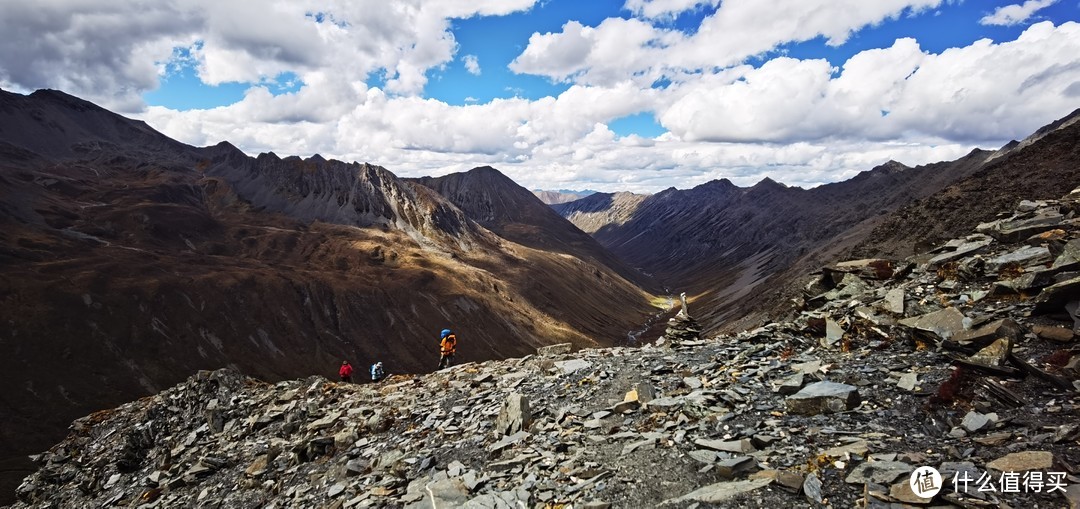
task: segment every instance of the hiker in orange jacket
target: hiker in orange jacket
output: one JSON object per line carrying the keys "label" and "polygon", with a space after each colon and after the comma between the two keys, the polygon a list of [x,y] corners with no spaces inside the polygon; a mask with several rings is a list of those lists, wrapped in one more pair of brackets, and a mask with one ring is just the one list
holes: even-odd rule
{"label": "hiker in orange jacket", "polygon": [[450,329],[442,329],[440,336],[440,351],[441,355],[438,369],[443,369],[453,364],[454,357],[456,352],[456,347],[457,341],[456,337]]}
{"label": "hiker in orange jacket", "polygon": [[353,372],[353,368],[347,361],[343,361],[340,369],[339,370],[339,374],[342,382],[352,383],[351,376]]}

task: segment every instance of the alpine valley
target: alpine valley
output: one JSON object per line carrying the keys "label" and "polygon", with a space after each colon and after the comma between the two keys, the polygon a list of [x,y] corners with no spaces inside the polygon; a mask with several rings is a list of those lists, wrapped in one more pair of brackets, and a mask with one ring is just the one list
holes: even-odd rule
{"label": "alpine valley", "polygon": [[[744,189],[724,180],[651,194],[533,193],[490,166],[438,177],[400,178],[378,165],[263,153],[252,158],[227,142],[195,148],[62,91],[42,90],[26,95],[0,91],[0,242],[0,448],[1,500],[22,507],[638,507],[785,506],[886,507],[933,502],[968,507],[1077,505],[1079,492],[971,498],[953,490],[925,501],[904,488],[915,465],[932,464],[944,473],[1059,469],[1076,482],[1079,395],[1076,303],[1080,301],[1080,110],[998,150],[975,150],[960,159],[913,167],[891,161],[844,181],[804,190],[767,179]],[[382,360],[390,377],[374,385],[331,382],[342,358],[361,368]],[[460,341],[457,366],[436,372],[438,331],[451,324]]]}

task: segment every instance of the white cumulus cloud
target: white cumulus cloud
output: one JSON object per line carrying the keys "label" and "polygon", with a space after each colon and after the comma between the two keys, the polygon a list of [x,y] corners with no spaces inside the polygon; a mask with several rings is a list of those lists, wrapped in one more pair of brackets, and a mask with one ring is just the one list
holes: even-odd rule
{"label": "white cumulus cloud", "polygon": [[[692,35],[637,19],[607,18],[594,28],[574,21],[565,24],[561,32],[533,33],[528,45],[509,67],[515,72],[589,84],[608,84],[632,77],[641,83],[650,83],[661,77],[679,79],[686,74],[741,64],[750,57],[767,53],[786,43],[806,41],[824,36],[828,45],[841,45],[856,31],[908,13],[920,12],[939,6],[943,0],[782,0],[767,2],[756,0],[725,0],[714,13],[704,18]],[[654,4],[640,3],[641,10]],[[677,5],[688,6],[691,2],[683,2]]]}
{"label": "white cumulus cloud", "polygon": [[1023,23],[1033,16],[1037,11],[1055,4],[1058,0],[1028,0],[1021,4],[1013,4],[1005,6],[997,7],[994,12],[980,19],[980,23],[984,25],[1001,25],[1008,26]]}
{"label": "white cumulus cloud", "polygon": [[[976,147],[996,148],[1074,110],[1080,93],[1080,23],[1035,23],[1012,41],[983,40],[933,53],[911,37],[857,53],[836,66],[824,60],[768,56],[783,43],[819,38],[838,45],[866,26],[939,6],[945,0],[813,0],[772,2],[725,0],[689,34],[664,25],[664,19],[716,3],[686,0],[626,0],[634,18],[610,18],[592,26],[570,20],[556,32],[533,34],[510,69],[571,83],[565,91],[553,97],[528,98],[525,90],[509,89],[516,97],[455,105],[421,96],[429,72],[460,60],[467,71],[481,72],[478,59],[458,55],[452,20],[529,9],[536,0],[244,0],[223,3],[210,0],[117,1],[96,6],[84,0],[50,0],[7,4],[0,22],[0,86],[24,90],[53,86],[136,116],[183,142],[206,146],[226,139],[249,153],[312,154],[380,164],[403,176],[438,175],[488,164],[501,169],[527,187],[654,191],[670,186],[687,187],[720,177],[748,186],[767,176],[790,185],[810,186],[846,178],[891,159],[912,165],[956,158]],[[141,94],[156,87],[163,74],[179,65],[190,65],[205,83],[249,83],[242,100],[218,108],[184,111],[142,105]],[[614,121],[632,115],[655,118],[666,132],[654,138],[616,135]],[[274,93],[274,79],[283,73],[295,74],[299,86],[287,93]],[[745,63],[757,54],[763,63]]]}
{"label": "white cumulus cloud", "polygon": [[466,69],[470,74],[477,75],[481,75],[481,69],[477,55],[470,55],[472,54],[463,56],[463,62]]}
{"label": "white cumulus cloud", "polygon": [[[250,153],[272,150],[280,154],[314,154],[380,164],[403,176],[439,175],[483,165],[494,165],[528,188],[582,188],[652,192],[669,186],[686,187],[725,177],[740,185],[751,185],[766,177],[792,185],[811,186],[846,178],[892,159],[911,165],[954,159],[977,147],[996,148],[1074,110],[1080,70],[1072,55],[1080,54],[1080,23],[1032,25],[1015,40],[997,43],[986,40],[936,53],[925,51],[915,39],[899,39],[889,47],[860,51],[836,69],[823,60],[777,57],[758,67],[742,65],[698,75],[660,90],[627,79],[608,85],[573,85],[556,97],[499,99],[459,106],[428,98],[397,95],[356,83],[348,85],[318,73],[297,92],[275,96],[257,87],[236,104],[208,110],[176,111],[156,106],[142,116],[153,126],[185,142],[202,145],[228,140]],[[642,113],[654,115],[668,132],[655,138],[616,135],[609,126],[619,118]]]}
{"label": "white cumulus cloud", "polygon": [[684,12],[693,10],[707,6],[715,7],[720,4],[720,0],[627,0],[623,7],[638,16],[651,19],[657,19],[672,18]]}
{"label": "white cumulus cloud", "polygon": [[200,79],[210,85],[233,82],[258,84],[290,71],[306,82],[317,79],[338,81],[338,87],[365,82],[372,73],[382,74],[387,91],[405,95],[420,94],[427,82],[426,71],[452,61],[458,45],[450,28],[450,20],[482,15],[502,15],[531,8],[536,0],[403,0],[391,2],[380,0],[239,0],[224,2],[213,0],[185,0],[92,2],[84,0],[53,0],[42,2],[5,2],[0,24],[0,82],[18,89],[59,88],[122,111],[137,111],[143,107],[142,94],[157,87],[163,74],[178,57],[177,48],[188,50]]}

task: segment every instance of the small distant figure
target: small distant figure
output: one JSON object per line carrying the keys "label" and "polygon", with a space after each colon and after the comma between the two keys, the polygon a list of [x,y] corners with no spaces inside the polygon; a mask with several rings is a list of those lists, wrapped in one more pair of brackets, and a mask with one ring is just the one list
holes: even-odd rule
{"label": "small distant figure", "polygon": [[339,371],[341,382],[352,383],[352,378],[353,368],[348,361],[343,361],[341,367]]}
{"label": "small distant figure", "polygon": [[456,351],[456,345],[457,341],[456,337],[450,329],[442,329],[440,336],[441,355],[438,369],[443,369],[452,365]]}
{"label": "small distant figure", "polygon": [[370,366],[370,371],[371,379],[374,383],[384,378],[383,363],[380,361]]}

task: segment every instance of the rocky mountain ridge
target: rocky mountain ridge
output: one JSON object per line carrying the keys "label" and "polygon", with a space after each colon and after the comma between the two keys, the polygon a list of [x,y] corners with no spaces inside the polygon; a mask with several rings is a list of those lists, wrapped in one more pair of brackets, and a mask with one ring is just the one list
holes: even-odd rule
{"label": "rocky mountain ridge", "polygon": [[615,345],[657,312],[646,293],[605,266],[575,256],[530,248],[494,234],[434,191],[375,165],[264,154],[251,158],[227,143],[200,148],[179,144],[144,125],[60,92],[42,91],[26,96],[0,91],[0,319],[0,382],[10,388],[0,400],[0,490],[8,496],[30,467],[24,456],[59,440],[71,418],[163,390],[201,369],[231,366],[268,381],[320,373],[333,375],[344,358],[361,367],[382,360],[391,373],[428,372],[437,366],[437,332],[448,325],[459,330],[461,362],[521,356],[547,343],[570,342],[580,346]]}
{"label": "rocky mountain ridge", "polygon": [[[338,384],[319,377],[267,384],[228,370],[201,373],[163,393],[76,420],[68,438],[36,458],[40,469],[20,486],[18,507],[99,506],[513,508],[588,507],[1080,507],[1080,349],[1076,340],[1080,322],[1080,191],[1058,200],[1024,201],[1015,210],[933,250],[907,259],[863,259],[829,265],[807,280],[799,316],[734,335],[694,339],[690,308],[672,320],[671,335],[654,346],[573,351],[570,345],[549,346],[521,359],[466,364],[428,375],[395,376],[378,384]],[[943,479],[938,493],[923,498],[908,481],[919,466],[935,467]]]}
{"label": "rocky mountain ridge", "polygon": [[585,197],[595,193],[595,191],[577,191],[561,190],[557,191],[543,190],[534,190],[531,192],[544,203],[550,205],[574,201]]}
{"label": "rocky mountain ridge", "polygon": [[[784,313],[789,309],[791,298],[799,291],[793,284],[801,274],[814,267],[840,259],[875,257],[900,258],[930,250],[1011,209],[1024,200],[1054,199],[1069,191],[1080,177],[1080,110],[1040,129],[1021,143],[1010,143],[967,171],[968,175],[927,196],[915,199],[891,212],[867,221],[803,255],[786,269],[773,275],[763,285],[768,291],[756,292],[733,310],[738,319],[727,322],[726,329],[737,330],[767,317]],[[950,171],[953,163],[938,163],[935,171]]]}
{"label": "rocky mountain ridge", "polygon": [[[1076,112],[1039,130],[1023,142],[1012,143],[995,152],[976,149],[961,159],[911,168],[894,161],[859,174],[849,180],[807,189],[786,186],[767,179],[746,189],[721,179],[687,190],[669,189],[650,196],[599,194],[553,207],[630,265],[655,276],[663,286],[690,293],[703,311],[699,318],[707,330],[739,331],[786,310],[794,279],[817,266],[847,258],[882,256],[903,257],[950,239],[1024,199],[1050,199],[1063,195],[1080,179],[1080,126]],[[663,251],[651,248],[656,245],[670,246]]]}

